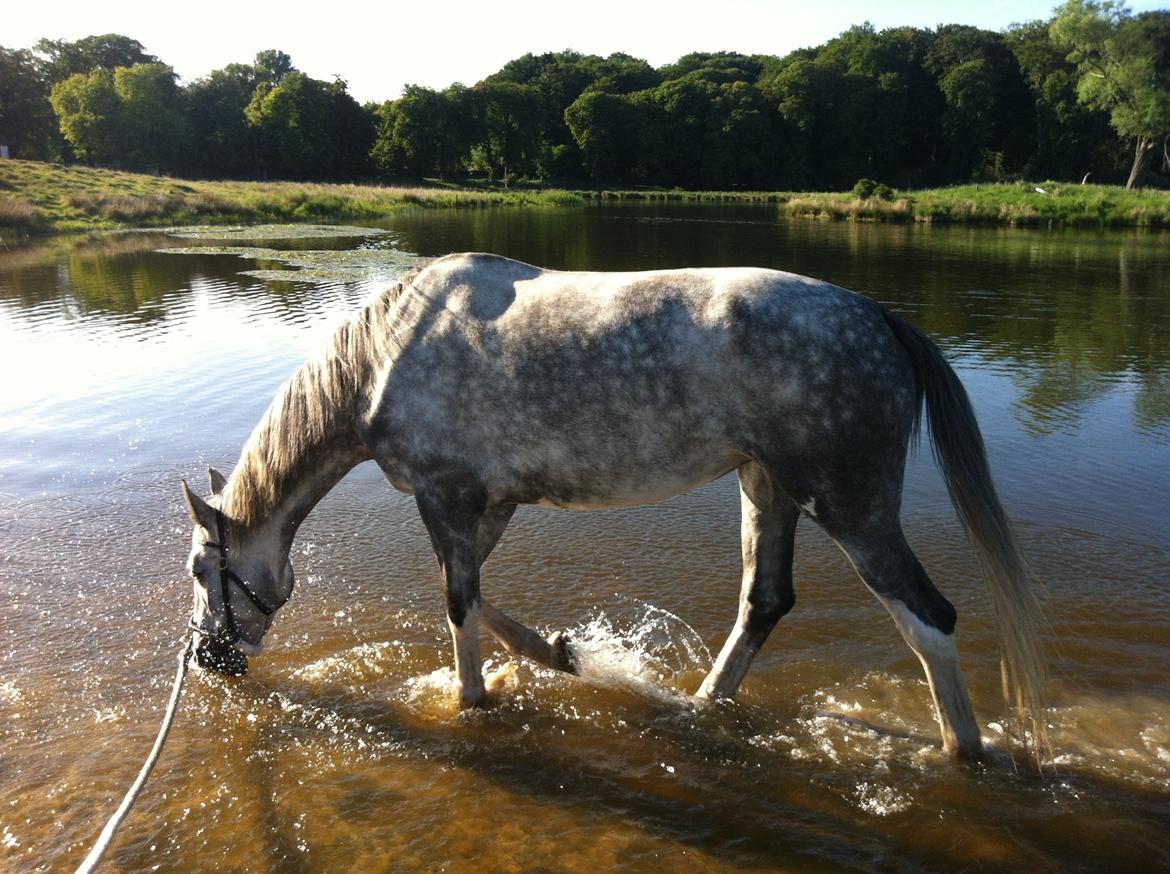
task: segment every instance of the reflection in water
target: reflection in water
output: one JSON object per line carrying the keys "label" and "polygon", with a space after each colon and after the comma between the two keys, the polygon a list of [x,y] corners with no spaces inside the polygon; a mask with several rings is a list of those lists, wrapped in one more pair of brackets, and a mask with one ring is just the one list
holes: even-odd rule
{"label": "reflection in water", "polygon": [[299,588],[247,678],[194,677],[165,757],[112,854],[111,868],[270,870],[620,870],[1067,869],[1086,865],[1145,871],[1169,863],[1170,537],[1170,304],[1164,238],[1148,235],[778,222],[770,206],[623,205],[554,210],[424,211],[396,217],[387,228],[310,239],[245,241],[130,234],[0,253],[0,711],[0,869],[59,869],[75,864],[145,755],[160,714],[191,592],[181,570],[189,530],[175,484],[210,462],[227,469],[278,385],[359,302],[415,260],[453,250],[491,250],[555,268],[625,269],[754,263],[821,277],[875,296],[916,320],[951,354],[978,410],[1002,493],[1038,573],[1058,639],[1052,724],[1060,774],[1042,782],[1016,775],[1004,755],[995,632],[979,571],[925,451],[907,471],[906,535],[960,613],[960,646],[984,736],[996,751],[985,769],[952,768],[943,760],[918,664],[832,543],[808,523],[797,534],[798,604],[760,655],[736,706],[699,707],[690,699],[734,617],[739,576],[738,489],[728,478],[656,507],[573,514],[523,507],[483,573],[490,597],[542,630],[569,629],[581,645],[588,681],[540,671],[489,648],[496,706],[486,713],[454,713],[448,641],[432,553],[410,498],[390,492],[373,466],[360,466],[308,519],[293,550]]}

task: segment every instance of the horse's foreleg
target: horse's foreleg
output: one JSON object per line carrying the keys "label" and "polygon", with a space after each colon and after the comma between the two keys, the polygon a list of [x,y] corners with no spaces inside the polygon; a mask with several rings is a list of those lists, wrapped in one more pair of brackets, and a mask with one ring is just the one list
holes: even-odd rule
{"label": "horse's foreleg", "polygon": [[[559,631],[547,639],[505,614],[481,596],[482,620],[485,628],[514,656],[529,658],[546,667],[570,673],[576,673],[570,649],[565,635]],[[488,508],[480,519],[477,544],[480,565],[486,560],[502,535],[515,510],[515,504],[503,504]]]}
{"label": "horse's foreleg", "polygon": [[466,707],[481,706],[485,700],[485,687],[482,675],[479,642],[479,621],[482,609],[479,588],[479,571],[478,530],[480,511],[459,498],[428,491],[416,491],[416,500],[421,517],[428,530],[441,569],[446,597],[447,617],[453,641],[456,674],[460,691],[460,705]]}
{"label": "horse's foreleg", "polygon": [[733,698],[755,656],[778,620],[791,609],[795,601],[792,571],[794,536],[800,512],[790,498],[774,486],[763,466],[757,462],[749,462],[739,468],[742,513],[741,534],[743,557],[743,577],[737,622],[722,649],[710,674],[706,677],[697,693],[701,698],[726,699]]}
{"label": "horse's foreleg", "polygon": [[575,674],[576,669],[566,636],[561,632],[557,632],[547,639],[498,610],[486,600],[481,599],[482,611],[481,617],[485,627],[504,647],[511,654],[518,657],[526,657],[548,668]]}

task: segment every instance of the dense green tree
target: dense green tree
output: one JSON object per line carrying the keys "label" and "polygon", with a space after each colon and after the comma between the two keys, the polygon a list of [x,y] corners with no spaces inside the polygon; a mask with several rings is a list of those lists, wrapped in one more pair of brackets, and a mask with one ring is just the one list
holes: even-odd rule
{"label": "dense green tree", "polygon": [[[257,130],[249,123],[246,112],[260,83],[276,88],[287,75],[297,71],[289,55],[281,50],[269,49],[257,53],[251,64],[235,63],[214,71],[190,84],[185,90],[193,141],[191,169],[202,175],[240,178],[254,175],[261,171]],[[358,119],[359,130],[365,129],[365,123]]]}
{"label": "dense green tree", "polygon": [[574,177],[582,172],[581,156],[576,141],[568,126],[565,112],[586,91],[598,91],[611,94],[628,94],[658,85],[661,77],[647,62],[618,52],[607,57],[565,51],[538,55],[527,54],[508,63],[496,74],[489,78],[489,82],[506,81],[535,88],[540,97],[540,142],[536,167],[542,174],[562,177]]}
{"label": "dense green tree", "polygon": [[535,87],[508,81],[496,81],[488,80],[476,86],[475,91],[481,102],[483,123],[480,140],[474,150],[474,161],[493,179],[508,180],[514,176],[525,176],[536,169],[541,150],[540,125],[542,114],[542,101],[540,93]]}
{"label": "dense green tree", "polygon": [[121,160],[124,124],[122,103],[115,87],[113,70],[100,68],[90,73],[75,74],[54,85],[51,91],[50,99],[58,120],[61,132],[79,158],[89,163],[114,164]]}
{"label": "dense green tree", "polygon": [[1170,12],[1162,10],[1135,16],[1118,0],[1068,0],[1058,11],[1051,25],[1052,38],[1066,50],[1079,71],[1078,94],[1083,103],[1109,112],[1111,123],[1118,135],[1134,142],[1133,162],[1126,184],[1128,189],[1140,184],[1146,172],[1150,155],[1161,144],[1164,154],[1170,131]]}
{"label": "dense green tree", "polygon": [[[231,64],[179,89],[172,73],[130,38],[111,33],[71,42],[42,40],[32,53],[0,49],[0,134],[23,153],[67,154],[70,143],[86,161],[181,170],[208,176],[266,176],[295,179],[357,179],[372,169],[446,178],[472,170],[496,179],[529,178],[713,188],[804,187],[850,189],[861,176],[905,187],[1032,174],[1076,179],[1091,169],[1103,180],[1119,174],[1120,137],[1134,145],[1130,182],[1136,184],[1160,144],[1170,165],[1170,11],[1132,15],[1116,0],[1069,0],[1052,23],[1032,22],[1000,34],[956,24],[935,29],[852,27],[828,42],[780,57],[723,52],[690,53],[658,70],[629,54],[587,55],[571,51],[522,55],[472,88],[454,84],[443,91],[410,85],[397,100],[361,108],[342,82],[319,82],[296,70],[289,55],[273,48],[259,53],[252,64]],[[50,105],[62,138],[48,132]]]}
{"label": "dense green tree", "polygon": [[339,180],[363,178],[371,171],[373,164],[370,155],[376,137],[376,116],[372,108],[367,109],[358,103],[348,92],[346,82],[338,78],[325,86],[327,100],[328,178]]}
{"label": "dense green tree", "polygon": [[1125,170],[1118,165],[1122,156],[1110,131],[1108,113],[1091,107],[1078,100],[1077,89],[1078,75],[1076,67],[1051,37],[1048,22],[1033,21],[1011,27],[1004,37],[1015,55],[1031,91],[1035,106],[1035,149],[1026,168],[1027,176],[1038,179],[1081,180],[1092,172],[1094,181],[1107,181],[1124,176]]}
{"label": "dense green tree", "polygon": [[925,67],[934,74],[945,101],[942,123],[949,178],[957,181],[973,178],[998,178],[1022,170],[1034,145],[1033,101],[1016,59],[1000,34],[964,25],[947,25],[939,28],[925,59]]}
{"label": "dense green tree", "polygon": [[251,100],[258,80],[254,65],[230,64],[224,68],[214,71],[190,84],[185,90],[192,136],[191,168],[201,175],[241,178],[256,173],[258,157],[255,133],[244,113]]}
{"label": "dense green tree", "polygon": [[326,83],[295,71],[287,73],[276,86],[265,80],[259,83],[245,112],[248,121],[257,134],[261,162],[265,175],[290,179],[345,179],[360,175],[366,171],[366,159],[374,141],[374,119],[347,93],[344,81]]}
{"label": "dense green tree", "polygon": [[764,83],[765,93],[776,107],[783,120],[795,133],[786,158],[787,180],[794,186],[841,187],[863,174],[854,171],[859,168],[847,156],[856,150],[845,143],[845,138],[859,133],[858,128],[850,128],[843,118],[851,113],[850,75],[832,64],[801,58],[773,72]]}
{"label": "dense green tree", "polygon": [[121,104],[123,160],[130,167],[174,170],[185,163],[191,143],[191,133],[174,71],[170,67],[160,64],[145,64],[132,67],[120,67],[114,69],[114,87]]}
{"label": "dense green tree", "polygon": [[720,86],[705,80],[701,75],[689,75],[683,78],[668,80],[650,92],[644,105],[645,125],[642,151],[647,183],[698,188],[704,185],[704,151],[709,121]]}
{"label": "dense green tree", "polygon": [[944,148],[942,125],[946,103],[933,74],[926,69],[925,62],[936,35],[918,28],[905,27],[876,31],[869,23],[853,27],[830,41],[816,53],[816,62],[829,65],[848,78],[840,86],[853,93],[842,104],[842,116],[835,124],[847,140],[826,155],[834,155],[836,186],[847,187],[852,179],[864,176],[904,185],[921,185],[938,181],[941,174],[938,168],[939,154]]}
{"label": "dense green tree", "polygon": [[260,83],[244,113],[258,136],[261,161],[265,176],[294,179],[322,178],[320,160],[327,147],[326,96],[320,83],[299,72],[293,72],[284,77],[279,84]]}
{"label": "dense green tree", "polygon": [[754,84],[746,81],[734,81],[722,85],[714,98],[712,110],[708,118],[701,171],[704,185],[710,188],[765,188],[778,179],[779,159],[778,116],[775,109]]}
{"label": "dense green tree", "polygon": [[129,67],[141,64],[159,64],[160,60],[146,52],[144,46],[138,41],[123,35],[112,34],[94,35],[74,41],[42,39],[34,46],[34,51],[41,59],[42,72],[49,83],[56,84],[78,73],[89,73],[97,69],[112,70],[117,67]]}
{"label": "dense green tree", "polygon": [[767,58],[763,56],[748,56],[733,52],[695,52],[685,55],[672,64],[665,65],[659,71],[664,81],[679,79],[696,72],[721,73],[720,81],[743,81],[753,83],[758,81],[767,62]]}
{"label": "dense green tree", "polygon": [[46,160],[53,156],[56,144],[56,122],[49,99],[49,88],[33,55],[28,50],[11,50],[0,46],[0,144],[8,145],[11,157]]}
{"label": "dense green tree", "polygon": [[253,70],[256,83],[264,82],[271,86],[278,86],[287,75],[297,71],[289,55],[282,51],[273,49],[259,51],[254,59]]}
{"label": "dense green tree", "polygon": [[173,169],[183,164],[190,141],[190,134],[173,70],[162,64],[146,64],[133,67],[99,68],[89,73],[76,74],[53,86],[51,101],[58,118],[61,132],[79,157],[91,163],[107,164],[136,169]]}
{"label": "dense green tree", "polygon": [[661,83],[663,76],[644,60],[636,58],[624,53],[613,53],[606,57],[588,61],[588,67],[594,72],[594,79],[589,88],[616,94],[631,94],[655,87]]}
{"label": "dense green tree", "polygon": [[565,110],[565,118],[576,144],[580,151],[585,168],[591,178],[598,181],[626,182],[634,179],[640,158],[640,128],[639,108],[626,96],[597,91],[588,91],[582,95]]}
{"label": "dense green tree", "polygon": [[441,92],[423,86],[407,85],[400,99],[388,102],[378,109],[378,130],[372,155],[375,161],[381,168],[403,170],[415,176],[436,175],[443,179],[460,172],[473,146],[478,140],[478,108],[475,95],[463,85],[455,84]]}

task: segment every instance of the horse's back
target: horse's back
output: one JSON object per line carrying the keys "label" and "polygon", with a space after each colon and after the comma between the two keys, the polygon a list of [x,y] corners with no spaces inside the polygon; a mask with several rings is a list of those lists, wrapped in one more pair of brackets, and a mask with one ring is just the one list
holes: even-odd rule
{"label": "horse's back", "polygon": [[547,491],[555,502],[584,505],[632,501],[678,493],[751,457],[769,457],[788,464],[822,451],[849,452],[877,433],[895,440],[908,429],[912,385],[904,354],[886,326],[879,305],[845,289],[797,275],[756,268],[716,268],[617,273],[551,271],[496,256],[469,254],[440,258],[411,282],[432,308],[394,368],[385,390],[395,407],[393,432],[418,434],[413,446],[497,470],[502,479],[525,481],[537,500]]}

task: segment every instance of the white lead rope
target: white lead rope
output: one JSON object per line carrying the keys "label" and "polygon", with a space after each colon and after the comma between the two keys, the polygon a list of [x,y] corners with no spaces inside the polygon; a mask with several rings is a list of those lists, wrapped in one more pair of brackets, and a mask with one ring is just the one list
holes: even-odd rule
{"label": "white lead rope", "polygon": [[193,648],[194,636],[189,634],[186,645],[179,658],[180,665],[176,674],[170,698],[163,721],[153,747],[134,782],[131,786],[117,810],[110,818],[93,847],[77,870],[77,874],[90,874],[96,867],[111,843],[118,828],[130,809],[147,780],[159,756],[174,719],[183,683],[188,667]]}

